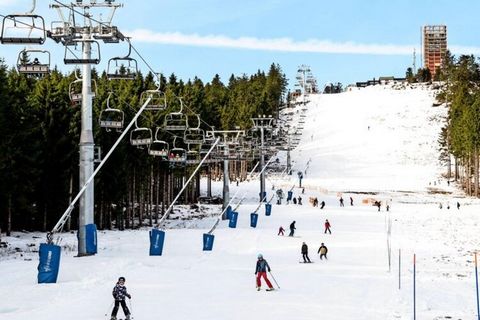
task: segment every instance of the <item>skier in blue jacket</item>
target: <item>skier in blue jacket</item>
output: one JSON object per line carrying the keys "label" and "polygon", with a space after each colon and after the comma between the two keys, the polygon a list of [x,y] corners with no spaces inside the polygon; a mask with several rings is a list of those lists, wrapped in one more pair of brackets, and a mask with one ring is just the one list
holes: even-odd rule
{"label": "skier in blue jacket", "polygon": [[261,288],[261,277],[263,277],[265,281],[269,288],[266,290],[269,291],[275,290],[274,289],[271,283],[267,277],[267,269],[269,273],[271,270],[270,266],[269,266],[267,261],[263,259],[263,255],[259,253],[258,258],[258,260],[257,260],[255,273],[256,277],[256,283],[258,292]]}
{"label": "skier in blue jacket", "polygon": [[127,292],[127,288],[124,285],[125,281],[125,277],[120,277],[117,283],[113,289],[113,290],[112,294],[115,300],[114,308],[113,308],[111,316],[111,320],[117,320],[116,316],[119,308],[119,305],[121,305],[126,318],[126,320],[130,320],[130,312],[125,302],[125,297],[127,297],[131,300],[131,295]]}

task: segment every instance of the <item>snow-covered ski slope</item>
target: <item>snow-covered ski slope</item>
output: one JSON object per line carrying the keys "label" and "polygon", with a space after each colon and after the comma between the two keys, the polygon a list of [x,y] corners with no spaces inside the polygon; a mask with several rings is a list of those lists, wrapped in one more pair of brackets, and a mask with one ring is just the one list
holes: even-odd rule
{"label": "snow-covered ski slope", "polygon": [[[126,285],[132,296],[132,312],[135,319],[263,319],[413,319],[413,254],[417,253],[417,319],[476,319],[475,280],[472,252],[479,248],[478,233],[479,201],[463,195],[439,176],[442,170],[437,161],[436,142],[441,123],[439,119],[447,111],[442,107],[432,107],[433,92],[422,86],[397,90],[389,86],[377,86],[340,94],[311,96],[301,143],[292,153],[295,169],[304,171],[310,161],[304,181],[305,193],[294,187],[295,196],[302,195],[303,205],[273,205],[272,215],[267,218],[261,208],[257,229],[249,228],[249,215],[256,208],[259,180],[230,185],[231,194],[246,195],[246,203],[239,208],[239,221],[236,229],[230,229],[223,221],[215,232],[213,252],[202,252],[202,234],[214,224],[214,216],[198,221],[173,222],[167,231],[163,257],[148,257],[148,230],[99,232],[99,254],[91,257],[75,258],[74,251],[63,250],[58,284],[36,285],[37,247],[45,235],[18,233],[4,240],[28,252],[2,256],[0,262],[0,319],[19,320],[34,318],[38,320],[65,319],[106,319],[112,304],[111,291],[119,275],[126,277]],[[254,268],[258,252],[262,253],[269,263],[281,289],[271,292],[255,290]],[[286,191],[298,181],[295,173],[282,179],[272,176],[266,182],[270,196],[272,184]],[[286,228],[294,219],[297,223],[296,238],[277,236],[278,226]],[[308,243],[313,264],[299,264],[302,241]],[[387,213],[362,202],[370,198],[390,203],[391,211]],[[328,261],[320,261],[316,253],[322,241],[329,247]],[[308,201],[309,196],[326,202],[326,209],[313,208]],[[75,234],[64,234],[62,245],[76,247]],[[391,271],[388,264],[387,231],[391,220]],[[325,235],[322,228],[326,218],[332,223],[332,234]],[[402,252],[401,287],[399,291],[399,248]],[[345,200],[345,207],[340,207],[337,200],[341,194]],[[215,185],[215,192],[221,195],[220,182]],[[459,211],[454,206],[458,200],[462,205]],[[349,196],[354,199],[354,206],[350,206]],[[437,208],[439,201],[443,203],[444,209]]]}

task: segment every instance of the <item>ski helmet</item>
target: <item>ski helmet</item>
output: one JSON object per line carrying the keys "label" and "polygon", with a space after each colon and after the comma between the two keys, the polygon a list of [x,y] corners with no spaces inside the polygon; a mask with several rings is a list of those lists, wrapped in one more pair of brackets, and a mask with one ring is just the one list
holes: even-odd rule
{"label": "ski helmet", "polygon": [[258,254],[257,258],[259,259],[263,259],[263,255],[262,254]]}
{"label": "ski helmet", "polygon": [[121,281],[125,282],[125,277],[119,277],[118,281]]}

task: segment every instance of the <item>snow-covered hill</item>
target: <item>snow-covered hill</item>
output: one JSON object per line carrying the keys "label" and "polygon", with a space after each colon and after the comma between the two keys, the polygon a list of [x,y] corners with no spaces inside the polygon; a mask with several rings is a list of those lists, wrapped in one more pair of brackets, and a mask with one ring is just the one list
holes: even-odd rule
{"label": "snow-covered hill", "polygon": [[[413,319],[413,253],[417,254],[417,318],[422,319],[476,319],[475,280],[472,252],[479,248],[477,218],[479,203],[476,199],[464,198],[454,185],[447,186],[437,159],[436,145],[442,117],[447,111],[442,107],[432,107],[433,91],[422,86],[400,90],[390,86],[376,86],[340,94],[311,96],[301,143],[292,153],[295,170],[307,171],[304,178],[305,194],[294,187],[295,196],[303,197],[303,205],[273,205],[272,216],[266,217],[262,208],[257,229],[249,228],[249,215],[256,207],[259,183],[254,181],[231,185],[231,194],[247,192],[247,202],[240,207],[238,228],[230,229],[224,221],[216,231],[213,252],[202,252],[202,235],[214,222],[213,216],[191,223],[192,228],[167,230],[164,255],[160,257],[148,257],[148,230],[99,232],[99,255],[75,259],[73,251],[64,250],[58,284],[36,285],[36,251],[40,234],[20,234],[6,239],[13,247],[26,248],[30,243],[29,251],[0,258],[0,293],[0,319],[106,319],[111,309],[111,290],[119,276],[127,277],[126,285],[132,296],[131,306],[135,319],[353,319]],[[255,291],[254,267],[258,253],[262,253],[272,267],[272,272],[281,288],[273,292]],[[270,194],[272,184],[287,190],[297,182],[295,171],[292,176],[268,178],[267,189]],[[287,228],[294,219],[297,223],[297,237],[276,236],[279,225]],[[309,245],[312,264],[299,264],[302,241]],[[389,203],[392,209],[388,214],[383,206],[380,213],[367,201],[369,197]],[[316,252],[323,241],[329,248],[328,261],[320,261]],[[325,209],[313,208],[308,201],[311,196],[327,202]],[[388,263],[387,229],[391,222],[391,267]],[[64,234],[63,245],[75,247],[75,234]],[[332,234],[324,234],[323,225],[326,218],[332,223]],[[339,195],[345,199],[345,207],[339,207]],[[217,183],[215,193],[220,194],[221,183]],[[462,205],[458,211],[454,205],[457,201]],[[403,255],[399,269],[399,249]],[[350,207],[349,196],[355,201]],[[442,201],[443,209],[437,207]]]}

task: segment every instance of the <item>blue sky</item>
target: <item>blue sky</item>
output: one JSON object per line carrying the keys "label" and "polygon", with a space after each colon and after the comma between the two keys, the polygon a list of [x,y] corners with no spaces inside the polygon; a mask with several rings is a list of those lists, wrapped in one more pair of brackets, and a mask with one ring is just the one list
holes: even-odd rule
{"label": "blue sky", "polygon": [[[198,76],[207,83],[217,72],[225,83],[231,74],[253,74],[257,69],[267,70],[272,62],[279,64],[293,85],[297,67],[302,64],[309,65],[322,86],[325,82],[341,82],[346,84],[384,75],[404,76],[406,68],[412,65],[413,48],[417,47],[417,66],[420,66],[420,27],[426,24],[446,24],[448,28],[448,46],[456,54],[480,54],[479,36],[480,20],[476,16],[480,9],[480,2],[476,0],[346,0],[340,1],[308,0],[303,1],[285,0],[202,0],[192,0],[130,1],[121,2],[125,6],[117,11],[114,22],[124,33],[133,37],[132,42],[155,70],[168,75],[172,72],[184,80]],[[124,54],[128,49],[126,44],[102,45],[102,62],[98,68],[105,69],[108,58]],[[22,12],[29,8],[31,2],[26,0],[0,0],[0,13]],[[66,72],[72,68],[62,65],[63,49],[50,41],[45,47],[51,51],[53,62]],[[58,20],[56,12],[47,6],[54,1],[37,0],[37,12],[43,15],[47,21]],[[5,58],[9,65],[13,65],[21,46],[3,45],[0,49],[0,56]],[[142,70],[147,70],[144,64],[139,61]]]}

